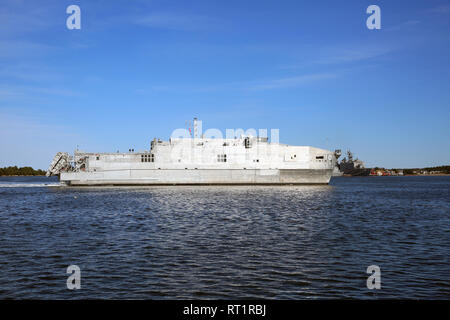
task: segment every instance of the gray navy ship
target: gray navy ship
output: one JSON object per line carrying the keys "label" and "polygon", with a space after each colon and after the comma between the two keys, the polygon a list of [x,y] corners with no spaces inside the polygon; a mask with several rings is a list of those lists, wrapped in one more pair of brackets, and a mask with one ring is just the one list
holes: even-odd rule
{"label": "gray navy ship", "polygon": [[339,163],[337,163],[337,167],[338,167],[340,172],[342,175],[361,176],[366,176],[370,175],[371,169],[369,168],[365,168],[364,162],[358,159],[359,158],[354,158],[353,153],[349,150],[347,150],[347,158],[343,157],[345,158]]}
{"label": "gray navy ship", "polygon": [[197,126],[202,122],[194,118],[194,133],[188,137],[171,138],[167,141],[156,139],[152,140],[149,150],[136,152],[132,149],[125,153],[99,153],[76,150],[72,156],[65,152],[58,152],[47,170],[47,176],[57,175],[62,183],[71,186],[122,185],[178,185],[225,184],[328,184],[336,164],[336,158],[334,152],[309,146],[294,146],[268,141],[268,137],[256,137],[249,135],[243,135],[230,139],[206,138],[197,134]]}

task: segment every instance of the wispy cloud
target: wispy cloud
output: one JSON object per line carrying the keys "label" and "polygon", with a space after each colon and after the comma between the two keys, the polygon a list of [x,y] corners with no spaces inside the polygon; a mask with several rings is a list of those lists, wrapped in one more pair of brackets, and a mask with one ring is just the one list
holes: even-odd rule
{"label": "wispy cloud", "polygon": [[211,28],[223,24],[216,19],[211,17],[193,14],[180,13],[166,12],[160,12],[158,13],[153,13],[145,16],[137,17],[133,18],[132,22],[135,24],[146,27],[162,29],[179,30],[193,31],[202,29],[207,30]]}
{"label": "wispy cloud", "polygon": [[340,46],[332,48],[328,48],[319,53],[319,57],[312,62],[322,64],[339,64],[344,63],[357,62],[374,58],[382,56],[392,52],[398,49],[396,46],[390,45],[365,45],[353,46],[344,47]]}
{"label": "wispy cloud", "polygon": [[408,21],[401,23],[400,24],[385,28],[384,30],[387,31],[394,31],[401,30],[414,26],[421,23],[420,22],[419,20],[411,20],[409,21]]}
{"label": "wispy cloud", "polygon": [[15,97],[19,96],[28,97],[35,95],[53,95],[58,96],[71,97],[82,96],[82,93],[75,91],[71,89],[67,89],[62,87],[57,87],[51,86],[47,87],[29,86],[30,85],[24,86],[17,86],[7,85],[5,86],[0,86],[0,100],[5,99],[9,97]]}
{"label": "wispy cloud", "polygon": [[246,89],[253,90],[267,90],[284,88],[288,88],[297,87],[321,80],[336,78],[337,76],[336,74],[328,73],[320,73],[316,74],[311,74],[292,77],[283,78],[260,82],[253,85],[249,85]]}
{"label": "wispy cloud", "polygon": [[39,6],[33,6],[23,1],[10,1],[7,3],[1,5],[0,12],[0,22],[1,20],[0,36],[15,36],[19,34],[42,31],[58,23],[59,20],[48,18],[55,9],[55,5],[43,4],[40,3]]}
{"label": "wispy cloud", "polygon": [[19,64],[6,64],[0,65],[0,79],[3,79],[7,81],[14,80],[36,82],[43,83],[41,82],[55,81],[59,81],[63,79],[63,76],[59,73],[46,67],[44,67],[35,63],[23,63]]}
{"label": "wispy cloud", "polygon": [[435,13],[445,14],[449,14],[450,12],[450,5],[441,5],[430,9],[429,11]]}
{"label": "wispy cloud", "polygon": [[154,93],[163,92],[193,92],[197,93],[204,92],[233,91],[264,91],[298,87],[319,81],[335,78],[339,75],[331,73],[317,73],[315,74],[309,74],[290,77],[271,79],[235,82],[211,85],[181,85],[177,86],[171,85],[155,85],[145,89],[140,89],[136,90],[136,94],[144,94],[152,92]]}
{"label": "wispy cloud", "polygon": [[55,51],[56,47],[40,43],[29,41],[23,41],[8,40],[4,41],[0,41],[0,58],[14,58],[28,56],[35,57],[35,56]]}
{"label": "wispy cloud", "polygon": [[[316,68],[331,67],[347,67],[351,65],[357,66],[361,66],[362,63],[373,62],[372,60],[384,57],[401,49],[408,45],[399,43],[393,44],[383,42],[385,43],[359,43],[339,44],[332,46],[327,45],[327,46],[308,47],[300,49],[296,48],[292,49],[291,54],[296,61],[292,63],[279,66],[280,69],[293,70]],[[317,69],[314,73],[316,73],[321,69]]]}

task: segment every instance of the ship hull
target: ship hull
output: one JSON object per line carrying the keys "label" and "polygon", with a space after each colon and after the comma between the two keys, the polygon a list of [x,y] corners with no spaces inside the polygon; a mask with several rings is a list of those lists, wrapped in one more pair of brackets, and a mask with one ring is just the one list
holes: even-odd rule
{"label": "ship hull", "polygon": [[371,171],[371,169],[369,168],[357,168],[353,169],[345,170],[343,173],[343,175],[350,176],[369,176]]}
{"label": "ship hull", "polygon": [[73,186],[134,185],[240,185],[244,184],[248,185],[269,184],[277,185],[296,184],[329,184],[333,169],[151,169],[141,170],[129,169],[127,170],[115,170],[99,172],[62,172],[60,176],[60,180],[68,185]]}

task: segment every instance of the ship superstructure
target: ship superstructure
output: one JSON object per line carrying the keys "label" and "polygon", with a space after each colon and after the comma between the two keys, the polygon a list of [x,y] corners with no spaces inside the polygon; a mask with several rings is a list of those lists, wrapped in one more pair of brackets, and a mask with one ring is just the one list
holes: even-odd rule
{"label": "ship superstructure", "polygon": [[347,158],[344,158],[338,165],[339,168],[341,173],[345,175],[360,176],[366,176],[370,174],[370,168],[365,168],[364,162],[358,159],[359,158],[354,158],[353,153],[349,150],[347,150]]}
{"label": "ship superstructure", "polygon": [[337,160],[333,152],[326,150],[308,146],[292,146],[284,144],[269,142],[267,137],[242,136],[230,139],[202,138],[195,136],[184,138],[170,138],[167,142],[154,138],[148,151],[136,152],[132,149],[125,153],[93,153],[76,150],[73,156],[63,152],[58,153],[47,171],[47,175],[59,175],[60,181],[72,186],[79,185],[152,185],[195,184],[328,184]]}

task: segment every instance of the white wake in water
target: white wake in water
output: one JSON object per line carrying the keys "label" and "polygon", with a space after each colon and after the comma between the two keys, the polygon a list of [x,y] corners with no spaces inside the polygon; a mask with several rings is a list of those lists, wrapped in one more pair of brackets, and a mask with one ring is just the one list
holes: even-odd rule
{"label": "white wake in water", "polygon": [[53,187],[64,186],[64,184],[56,183],[0,183],[0,188],[17,188],[36,187]]}

